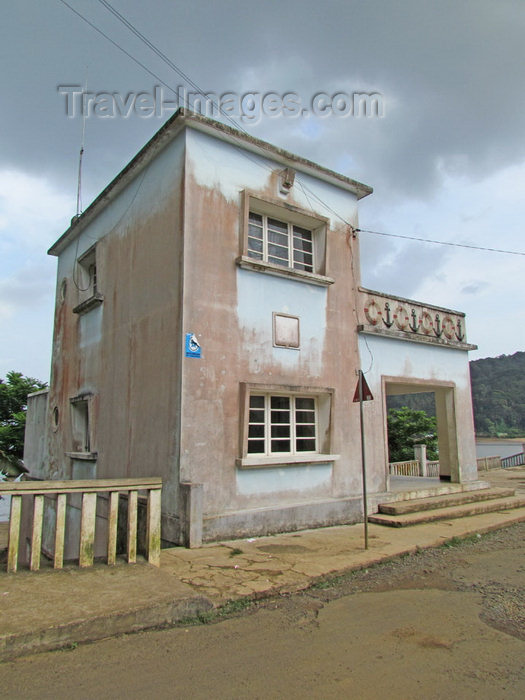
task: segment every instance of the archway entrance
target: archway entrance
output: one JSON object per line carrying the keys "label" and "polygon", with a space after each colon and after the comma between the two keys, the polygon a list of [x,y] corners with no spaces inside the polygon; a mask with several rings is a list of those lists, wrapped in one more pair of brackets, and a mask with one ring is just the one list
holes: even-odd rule
{"label": "archway entrance", "polygon": [[[436,415],[437,425],[439,460],[439,480],[460,483],[460,474],[456,417],[454,384],[436,384],[423,380],[419,381],[415,380],[408,381],[394,378],[383,378],[383,385],[384,389],[385,415],[389,407],[399,407],[400,403],[409,407],[425,410],[431,415]],[[388,456],[388,433],[385,429],[385,449]],[[406,398],[405,402],[399,400]]]}

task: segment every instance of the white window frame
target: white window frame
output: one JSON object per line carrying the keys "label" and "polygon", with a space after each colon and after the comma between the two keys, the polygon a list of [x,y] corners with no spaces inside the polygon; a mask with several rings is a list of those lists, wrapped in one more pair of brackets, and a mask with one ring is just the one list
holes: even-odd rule
{"label": "white window frame", "polygon": [[[311,228],[300,227],[296,224],[254,211],[249,210],[247,256],[265,263],[270,262],[285,268],[313,273],[316,268],[315,263],[314,232]],[[296,232],[298,228],[310,236],[306,239],[310,245],[310,251],[300,251],[295,246]],[[259,238],[250,236],[251,225],[261,229],[261,236],[262,250],[258,251],[251,247],[250,240],[259,240]],[[286,258],[282,258],[283,262],[275,262],[280,257],[270,254],[270,245],[274,245],[286,252]],[[309,263],[296,261],[295,256],[296,251],[310,256],[311,260]],[[271,232],[286,238],[286,245],[270,240]],[[272,228],[272,220],[286,229],[286,233]],[[260,217],[261,223],[254,223],[251,217]],[[261,258],[257,257],[260,253]]]}
{"label": "white window frame", "polygon": [[[326,250],[329,220],[306,211],[280,200],[265,199],[245,189],[241,194],[241,218],[240,253],[236,262],[241,268],[264,273],[275,276],[292,278],[298,281],[326,287],[335,282],[332,278],[326,275]],[[267,224],[269,217],[286,225],[288,229],[288,266],[268,261],[268,237]],[[312,271],[304,270],[293,267],[293,230],[294,226],[310,231],[312,236]],[[248,237],[250,212],[263,217],[264,223],[263,244],[264,248],[263,259],[258,259],[249,255]]]}
{"label": "white window frame", "polygon": [[[332,413],[334,396],[334,389],[322,387],[304,387],[248,383],[241,383],[239,448],[240,456],[236,461],[237,468],[246,469],[272,467],[277,466],[282,467],[334,462],[340,456],[331,452]],[[283,396],[290,397],[295,407],[295,398],[314,398],[315,416],[315,451],[297,451],[295,441],[297,437],[295,428],[291,430],[293,443],[289,452],[272,452],[267,441],[271,441],[270,418],[267,413],[271,411],[269,399],[265,401],[264,409],[265,413],[264,426],[265,453],[248,453],[248,444],[250,419],[250,396]],[[296,419],[295,410],[291,419],[293,424]]]}
{"label": "white window frame", "polygon": [[[275,393],[267,393],[251,392],[249,399],[249,411],[260,410],[251,406],[251,397],[262,397],[264,401],[264,423],[252,423],[248,418],[248,432],[251,425],[264,425],[264,438],[253,437],[247,436],[247,455],[252,457],[261,456],[271,457],[278,456],[292,456],[318,453],[318,410],[316,397],[310,395]],[[309,437],[303,439],[314,440],[314,450],[297,450],[297,441],[301,439],[297,434],[297,412],[305,409],[298,409],[296,403],[298,399],[307,399],[313,402],[314,419],[313,423],[305,423],[309,425],[314,425],[315,433],[313,438]],[[285,398],[289,400],[290,423],[272,423],[272,398]],[[289,436],[278,438],[272,436],[272,429],[274,425],[290,426]],[[273,450],[272,443],[279,440],[288,440],[290,444],[290,450]],[[251,442],[260,442],[264,440],[264,452],[250,452],[249,446]]]}

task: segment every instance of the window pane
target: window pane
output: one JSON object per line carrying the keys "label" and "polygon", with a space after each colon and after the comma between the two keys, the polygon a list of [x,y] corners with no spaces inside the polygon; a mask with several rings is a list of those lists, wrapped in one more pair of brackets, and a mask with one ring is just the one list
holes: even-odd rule
{"label": "window pane", "polygon": [[284,222],[279,221],[274,219],[268,218],[268,229],[272,229],[288,235],[288,225]]}
{"label": "window pane", "polygon": [[271,438],[290,438],[290,429],[291,429],[290,425],[271,425]]}
{"label": "window pane", "polygon": [[296,436],[306,438],[315,438],[315,425],[309,424],[297,424],[296,427]]}
{"label": "window pane", "polygon": [[281,411],[271,410],[271,421],[272,425],[275,424],[290,424],[290,411]]}
{"label": "window pane", "polygon": [[295,405],[296,409],[301,409],[315,411],[315,399],[310,397],[296,397],[295,401]]}
{"label": "window pane", "polygon": [[269,242],[276,243],[287,248],[288,246],[289,240],[287,235],[269,230],[268,233],[268,238]]}
{"label": "window pane", "polygon": [[300,263],[312,267],[312,256],[310,253],[306,253],[299,251],[294,251],[293,255],[294,263]]}
{"label": "window pane", "polygon": [[253,225],[255,224],[250,224],[249,226],[248,235],[255,238],[262,239],[263,235],[263,230],[261,226]]}
{"label": "window pane", "polygon": [[296,411],[296,423],[315,423],[315,413],[308,411]]}
{"label": "window pane", "polygon": [[248,445],[247,452],[250,454],[256,453],[260,454],[264,454],[265,450],[265,444],[264,440],[249,440]]}
{"label": "window pane", "polygon": [[252,223],[256,223],[262,226],[263,219],[261,215],[251,212],[249,214],[249,222]]}
{"label": "window pane", "polygon": [[290,404],[290,397],[286,396],[271,396],[271,409],[280,409],[289,410]]}
{"label": "window pane", "polygon": [[249,412],[249,423],[263,423],[265,422],[264,415],[264,410],[254,409],[256,410],[252,409]]}
{"label": "window pane", "polygon": [[279,452],[290,453],[290,440],[271,440],[271,453]]}
{"label": "window pane", "polygon": [[283,247],[275,244],[268,244],[268,255],[288,262],[288,248]]}
{"label": "window pane", "polygon": [[265,428],[264,424],[253,424],[249,426],[249,432],[248,434],[249,438],[264,438]]}
{"label": "window pane", "polygon": [[312,252],[312,242],[309,240],[299,238],[294,235],[293,242],[293,247],[299,251]]}
{"label": "window pane", "polygon": [[296,444],[296,452],[315,452],[315,439],[297,439]]}
{"label": "window pane", "polygon": [[265,397],[262,395],[251,395],[250,398],[250,408],[264,408],[265,404]]}
{"label": "window pane", "polygon": [[255,238],[249,237],[248,240],[248,249],[254,251],[256,251],[262,253],[263,249],[263,241]]}
{"label": "window pane", "polygon": [[268,260],[268,262],[281,266],[285,267],[289,267],[287,258],[285,259],[274,257],[270,257],[269,255]]}
{"label": "window pane", "polygon": [[312,231],[303,228],[298,226],[293,226],[293,231],[294,237],[308,241],[312,241]]}

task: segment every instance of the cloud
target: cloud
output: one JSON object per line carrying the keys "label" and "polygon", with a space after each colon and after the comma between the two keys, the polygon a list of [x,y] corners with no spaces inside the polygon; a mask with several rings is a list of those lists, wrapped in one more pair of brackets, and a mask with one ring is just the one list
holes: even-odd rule
{"label": "cloud", "polygon": [[71,210],[71,200],[59,192],[49,180],[20,170],[5,169],[0,171],[0,228],[1,244],[4,251],[10,251],[19,255],[22,250],[34,251],[36,247],[42,249],[51,244],[66,227],[68,214]]}
{"label": "cloud", "polygon": [[44,302],[46,304],[53,298],[55,286],[53,273],[54,269],[54,262],[50,260],[48,265],[45,260],[41,263],[29,264],[16,270],[15,274],[0,280],[0,318],[12,319],[16,314],[24,313],[29,309],[33,310]]}
{"label": "cloud", "polygon": [[[127,0],[123,13],[203,89],[220,94],[225,91],[296,92],[306,100],[318,92],[377,92],[384,96],[384,118],[264,119],[257,125],[243,125],[252,134],[373,186],[375,193],[360,203],[360,226],[379,231],[523,251],[521,228],[525,213],[522,201],[525,178],[525,91],[521,90],[524,55],[525,14],[520,3],[485,0],[441,0],[440,4],[409,0],[402,3],[292,0],[268,4],[250,0],[198,1],[183,4],[160,0],[147,9],[142,0]],[[35,295],[42,294],[49,272],[31,267],[45,259],[45,250],[67,226],[75,210],[78,158],[82,129],[81,119],[68,119],[57,86],[87,83],[90,91],[151,91],[157,81],[61,4],[29,1],[7,4],[3,17],[4,34],[0,54],[10,69],[0,74],[0,86],[7,99],[0,132],[0,279],[4,312],[14,320],[28,297],[30,269],[43,286]],[[413,296],[438,304],[466,307],[469,325],[481,339],[508,352],[519,348],[518,324],[500,321],[511,307],[519,317],[523,258],[477,253],[361,234],[364,285],[404,296]],[[86,206],[159,128],[164,120],[135,118],[86,121],[82,200]],[[169,84],[177,87],[183,81],[97,3],[75,0],[74,7]],[[28,332],[21,319],[16,328],[22,337]]]}

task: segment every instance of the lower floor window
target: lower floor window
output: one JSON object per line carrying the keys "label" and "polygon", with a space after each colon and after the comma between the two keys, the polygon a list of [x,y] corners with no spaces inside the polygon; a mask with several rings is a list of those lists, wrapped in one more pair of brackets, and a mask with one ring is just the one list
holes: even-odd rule
{"label": "lower floor window", "polygon": [[316,397],[295,395],[274,395],[267,393],[251,393],[249,400],[249,415],[247,452],[252,455],[297,454],[318,452],[317,435],[317,402]]}

